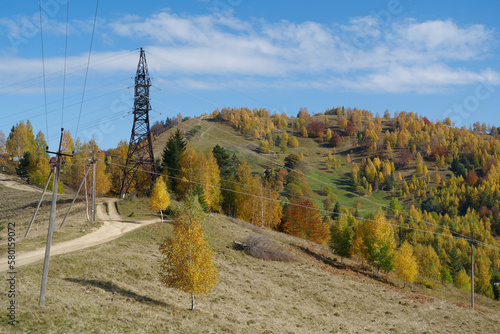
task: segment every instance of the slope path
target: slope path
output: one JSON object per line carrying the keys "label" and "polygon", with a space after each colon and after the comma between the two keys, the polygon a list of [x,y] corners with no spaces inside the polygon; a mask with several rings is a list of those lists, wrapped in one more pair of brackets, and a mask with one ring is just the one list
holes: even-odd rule
{"label": "slope path", "polygon": [[[103,225],[96,230],[81,237],[71,240],[51,245],[51,256],[68,253],[101,244],[115,239],[125,234],[142,226],[148,225],[160,221],[158,220],[152,220],[139,222],[131,221],[123,221],[116,209],[115,202],[118,200],[114,198],[103,198],[98,200],[96,207],[96,213],[99,219],[103,221]],[[18,252],[16,255],[16,267],[30,264],[42,260],[45,255],[45,247],[30,251]],[[2,259],[0,263],[0,272],[7,271],[8,268],[6,259]],[[104,202],[108,204],[108,214],[106,211]],[[16,182],[12,182],[13,186],[18,185],[24,187]],[[26,189],[17,188],[21,191]]]}

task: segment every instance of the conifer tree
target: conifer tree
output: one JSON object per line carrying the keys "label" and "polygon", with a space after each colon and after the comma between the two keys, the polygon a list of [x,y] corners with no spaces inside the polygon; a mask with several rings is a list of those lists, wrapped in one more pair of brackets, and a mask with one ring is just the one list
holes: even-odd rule
{"label": "conifer tree", "polygon": [[341,265],[344,266],[343,259],[346,258],[350,258],[352,253],[352,248],[353,234],[352,227],[348,224],[346,216],[343,215],[338,217],[337,221],[334,221],[330,227],[330,238],[329,245],[332,251],[341,257]]}
{"label": "conifer tree", "polygon": [[175,133],[169,138],[164,148],[162,155],[162,164],[163,168],[167,170],[169,178],[171,189],[177,189],[177,184],[178,182],[176,177],[180,170],[180,158],[181,154],[185,151],[187,143],[179,129],[177,129]]}
{"label": "conifer tree", "polygon": [[386,219],[382,211],[379,209],[371,218],[363,224],[363,244],[366,250],[366,260],[377,269],[377,278],[380,274],[380,269],[389,272],[394,268],[394,251],[395,247],[394,234],[392,227],[386,223]]}
{"label": "conifer tree", "polygon": [[435,281],[438,281],[440,276],[441,266],[439,258],[433,247],[430,245],[425,246],[420,244],[415,247],[415,253],[418,263],[420,279],[425,284],[433,286]]}
{"label": "conifer tree", "polygon": [[202,225],[205,215],[200,207],[199,200],[194,196],[188,196],[181,207],[180,214],[174,218],[174,233],[172,239],[166,239],[160,247],[162,257],[160,265],[161,269],[161,281],[165,286],[175,288],[191,294],[191,310],[195,310],[195,301],[194,296],[201,293],[208,294],[215,285],[217,281],[217,269],[214,262],[214,253],[204,235]]}
{"label": "conifer tree", "polygon": [[404,280],[404,288],[406,285],[406,283],[413,283],[418,273],[418,265],[416,259],[413,254],[413,247],[406,241],[401,245],[400,249],[396,252],[396,256],[394,266],[396,271],[396,275]]}

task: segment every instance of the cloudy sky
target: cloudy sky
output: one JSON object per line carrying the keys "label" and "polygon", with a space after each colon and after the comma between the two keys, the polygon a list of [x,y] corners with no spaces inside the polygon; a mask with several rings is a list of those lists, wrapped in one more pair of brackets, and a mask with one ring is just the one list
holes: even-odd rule
{"label": "cloudy sky", "polygon": [[402,0],[341,1],[311,0],[265,1],[259,0],[117,1],[106,0],[72,1],[60,0],[36,0],[0,3],[0,128],[8,135],[12,126],[22,120],[30,119],[36,131],[43,131],[48,137],[50,147],[56,149],[61,126],[83,140],[95,138],[103,148],[113,147],[122,139],[129,140],[132,125],[133,87],[140,47],[144,48],[153,84],[151,91],[151,123],[178,115],[197,116],[221,107],[262,107],[292,116],[303,106],[316,114],[334,106],[365,108],[375,112],[413,111],[434,120],[450,117],[457,126],[468,125],[476,121],[500,125],[500,81],[498,3],[491,1],[446,1]]}

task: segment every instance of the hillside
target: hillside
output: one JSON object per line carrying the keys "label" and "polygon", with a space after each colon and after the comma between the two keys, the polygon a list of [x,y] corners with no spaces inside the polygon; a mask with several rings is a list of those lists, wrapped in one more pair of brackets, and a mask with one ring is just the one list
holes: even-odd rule
{"label": "hillside", "polygon": [[[435,123],[411,113],[380,117],[363,110],[338,108],[312,116],[302,109],[296,118],[269,114],[265,109],[225,108],[209,115],[183,120],[155,137],[153,145],[156,158],[160,158],[166,144],[179,129],[178,140],[188,142],[175,167],[162,166],[173,201],[181,201],[191,191],[210,214],[204,227],[220,270],[219,283],[209,296],[197,297],[198,311],[188,312],[189,295],[162,287],[159,281],[159,244],[173,233],[171,223],[158,223],[140,228],[112,241],[52,258],[46,308],[37,307],[42,262],[18,268],[18,303],[18,318],[25,331],[128,332],[290,332],[452,332],[495,332],[500,320],[499,290],[494,283],[500,281],[500,211],[500,143],[497,129],[477,124],[469,129],[452,128],[448,121]],[[28,239],[21,239],[38,199],[40,189],[3,179],[1,183],[3,226],[10,220],[17,223],[17,251],[33,250],[44,246],[49,208],[47,200],[43,203],[39,218]],[[116,203],[121,218],[109,207],[99,206],[100,219],[129,224],[158,218],[158,214],[149,209],[149,188],[145,188]],[[118,148],[99,153],[97,190],[101,194],[116,195],[122,179],[126,143],[120,143]],[[254,234],[263,235],[283,246],[298,262],[276,262],[256,259],[233,247],[233,243]],[[90,226],[85,219],[85,198],[81,197],[65,227],[54,234],[54,243],[70,242],[83,236],[91,239],[97,229],[110,226],[105,222]],[[82,162],[89,157],[90,144],[80,143],[76,148],[77,159],[68,160],[63,170],[64,192],[58,204],[58,218],[65,214],[73,196],[71,188],[82,180]],[[398,278],[404,269],[393,267],[403,244],[410,244],[410,258],[418,265],[414,292]],[[327,245],[328,241],[348,234],[349,258],[345,269]],[[469,238],[475,239],[475,273],[476,309],[469,310],[471,263]],[[37,170],[31,159],[22,159],[28,170]],[[388,240],[384,252],[369,247],[383,245],[380,240]],[[4,257],[7,245],[1,243],[0,254]],[[211,152],[218,145],[217,155]],[[10,160],[11,171],[16,163]]]}
{"label": "hillside", "polygon": [[[492,298],[500,299],[500,289],[493,283],[500,282],[500,176],[500,142],[497,127],[476,123],[468,128],[454,128],[449,119],[433,122],[424,117],[405,112],[395,113],[393,118],[387,110],[382,118],[366,110],[337,108],[311,116],[304,107],[295,118],[271,113],[265,109],[223,108],[210,114],[180,122],[156,138],[153,145],[158,158],[177,130],[190,147],[178,166],[162,166],[173,183],[170,190],[182,199],[186,190],[201,184],[201,194],[209,201],[222,201],[222,209],[215,207],[211,209],[245,220],[258,226],[262,225],[325,245],[330,236],[326,230],[331,226],[344,225],[354,234],[358,246],[352,246],[349,254],[368,260],[368,255],[359,240],[377,232],[361,230],[366,222],[376,220],[376,226],[370,227],[380,231],[383,225],[393,226],[387,232],[396,249],[405,242],[409,243],[420,267],[417,281],[431,287],[438,281],[451,283],[465,290],[470,290],[470,238],[476,241],[475,290]],[[212,194],[213,184],[208,183],[207,154],[213,151],[219,165],[220,181],[215,187],[221,189],[222,196]],[[386,271],[393,271],[392,258],[389,254]],[[269,207],[278,201],[283,209]],[[279,212],[274,217],[268,212]]]}
{"label": "hillside", "polygon": [[[286,152],[282,152],[277,148],[273,148],[272,154],[261,154],[259,150],[259,140],[250,135],[245,135],[235,129],[226,122],[216,122],[209,116],[200,116],[183,122],[159,135],[153,142],[153,150],[156,158],[161,158],[164,147],[169,137],[179,128],[198,152],[204,152],[211,149],[218,144],[239,157],[246,159],[249,163],[253,172],[261,173],[266,169],[283,167],[285,157],[292,153],[305,155],[303,161],[307,168],[306,173],[309,186],[314,190],[319,205],[324,198],[321,193],[325,185],[329,185],[335,192],[339,198],[340,203],[348,207],[352,207],[355,201],[359,201],[363,207],[362,211],[368,213],[377,208],[379,204],[388,205],[391,196],[382,192],[375,194],[369,198],[358,197],[352,194],[347,184],[351,167],[345,165],[338,171],[327,171],[324,165],[325,159],[332,150],[328,143],[309,138],[297,137],[299,144],[297,148],[290,147]],[[357,149],[355,145],[345,144],[338,152],[338,156],[344,159],[350,152],[354,161],[358,161],[369,155]],[[331,115],[332,123],[335,123],[336,117]],[[322,119],[321,115],[313,118],[317,120]],[[404,174],[411,175],[411,171],[407,170]],[[338,130],[338,126],[333,126],[332,130]],[[281,130],[275,130],[278,134],[284,132]],[[291,133],[291,125],[286,130]]]}
{"label": "hillside", "polygon": [[[477,297],[475,311],[468,308],[468,294],[451,288],[433,290],[417,287],[416,293],[387,282],[387,276],[377,280],[350,260],[346,269],[340,269],[338,260],[325,247],[270,230],[263,230],[245,223],[212,213],[204,224],[205,232],[216,254],[216,263],[220,272],[219,281],[211,295],[197,297],[198,307],[195,312],[188,311],[189,299],[187,294],[163,287],[158,280],[158,248],[163,239],[171,235],[172,227],[171,223],[158,223],[143,227],[108,243],[52,258],[45,308],[37,306],[43,261],[17,269],[17,318],[20,324],[14,331],[8,326],[5,312],[0,316],[0,327],[2,332],[38,332],[51,333],[74,332],[113,333],[213,333],[295,333],[362,332],[367,331],[380,333],[395,332],[419,333],[424,332],[471,332],[494,333],[500,324],[500,309],[498,304],[484,297]],[[294,262],[268,261],[254,258],[232,247],[232,241],[243,241],[247,236],[261,234],[282,245],[298,260]],[[2,279],[0,289],[6,291],[6,280]],[[119,214],[128,215],[127,206]]]}

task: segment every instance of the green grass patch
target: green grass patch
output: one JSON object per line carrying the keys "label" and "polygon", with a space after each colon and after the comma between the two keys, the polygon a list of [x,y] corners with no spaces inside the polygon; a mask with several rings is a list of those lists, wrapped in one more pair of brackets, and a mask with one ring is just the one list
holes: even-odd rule
{"label": "green grass patch", "polygon": [[160,213],[155,211],[151,209],[148,197],[139,197],[137,198],[129,198],[116,202],[117,209],[119,214],[123,217],[132,217],[136,220],[147,220],[154,219],[158,218]]}

